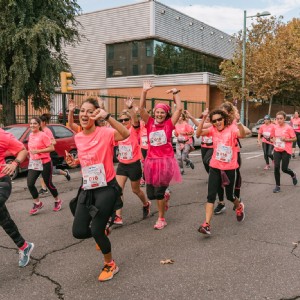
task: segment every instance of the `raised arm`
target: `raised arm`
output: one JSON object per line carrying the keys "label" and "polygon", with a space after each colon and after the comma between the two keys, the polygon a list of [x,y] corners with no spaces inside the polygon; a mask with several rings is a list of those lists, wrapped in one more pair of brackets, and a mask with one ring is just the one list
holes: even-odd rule
{"label": "raised arm", "polygon": [[147,92],[153,88],[152,83],[149,81],[144,81],[143,83],[143,87],[140,99],[140,115],[142,119],[145,123],[147,123],[149,118],[149,115],[146,109],[146,100]]}
{"label": "raised arm", "polygon": [[132,98],[126,98],[128,99],[124,99],[125,106],[126,106],[130,114],[132,122],[132,125],[135,127],[139,126],[139,121],[137,116],[135,107],[133,105],[134,99]]}
{"label": "raised arm", "polygon": [[74,113],[75,107],[76,109],[75,103],[73,99],[70,99],[68,103],[68,111],[69,109],[68,116],[68,126],[73,130],[78,133],[79,125],[77,125],[74,121]]}
{"label": "raised arm", "polygon": [[203,117],[202,117],[201,121],[200,121],[196,131],[196,137],[199,138],[200,136],[207,135],[209,131],[208,129],[203,129],[203,126],[208,116],[208,109],[205,109],[202,114]]}
{"label": "raised arm", "polygon": [[176,109],[171,118],[173,125],[175,125],[178,121],[182,112],[182,104],[179,95],[180,90],[176,89],[177,88],[173,88],[171,89],[166,91],[167,95],[168,94],[172,93],[173,95],[173,99],[176,105]]}

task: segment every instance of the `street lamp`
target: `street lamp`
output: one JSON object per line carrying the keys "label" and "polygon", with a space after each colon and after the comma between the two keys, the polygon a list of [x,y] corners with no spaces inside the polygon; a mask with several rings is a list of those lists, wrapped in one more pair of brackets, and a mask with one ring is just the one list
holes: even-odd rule
{"label": "street lamp", "polygon": [[[256,15],[252,16],[247,16],[247,14],[246,10],[244,10],[244,14],[243,33],[243,40],[242,63],[242,94],[241,111],[240,116],[241,114],[241,121],[244,125],[248,126],[248,115],[247,113],[246,120],[246,125],[245,122],[245,83],[246,65],[246,20],[247,18],[260,17],[267,16],[271,15],[271,13],[267,11],[263,11],[262,13],[257,13]],[[246,104],[247,108],[246,109],[248,112],[248,101]]]}

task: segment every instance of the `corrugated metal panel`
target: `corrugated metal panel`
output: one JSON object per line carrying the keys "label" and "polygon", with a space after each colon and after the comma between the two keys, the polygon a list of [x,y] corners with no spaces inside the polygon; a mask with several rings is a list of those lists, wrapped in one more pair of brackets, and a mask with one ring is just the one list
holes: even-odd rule
{"label": "corrugated metal panel", "polygon": [[232,57],[234,49],[234,39],[229,35],[219,30],[193,18],[179,12],[169,7],[155,1],[155,19],[156,25],[155,29],[157,37],[170,42],[187,47],[209,54],[227,59]]}

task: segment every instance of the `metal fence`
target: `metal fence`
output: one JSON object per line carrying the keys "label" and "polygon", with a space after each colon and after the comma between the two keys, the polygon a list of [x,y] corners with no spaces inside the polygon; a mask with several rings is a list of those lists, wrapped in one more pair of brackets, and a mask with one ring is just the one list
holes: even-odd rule
{"label": "metal fence", "polygon": [[[26,108],[26,103],[22,103],[15,106],[16,114],[16,123],[28,123],[31,117],[35,116],[39,116],[44,113],[51,113],[51,123],[59,123],[66,124],[68,116],[68,100],[73,99],[78,109],[75,111],[74,118],[75,123],[78,119],[79,107],[83,101],[87,96],[81,93],[69,93],[65,94],[59,93],[55,93],[52,97],[50,105],[50,109],[45,108],[36,110],[33,107],[29,102]],[[97,95],[96,94],[91,96],[97,96],[103,101],[105,109],[111,113],[116,119],[121,111],[126,108],[124,104],[124,97],[119,96]],[[196,117],[199,117],[205,108],[206,102],[198,102],[194,101],[182,100],[183,106],[184,109],[189,111],[193,115]],[[160,98],[152,98],[150,99],[146,99],[146,106],[147,110],[152,110],[156,103],[160,102],[168,104],[174,112],[175,108],[173,100]],[[140,98],[134,98],[137,104]]]}

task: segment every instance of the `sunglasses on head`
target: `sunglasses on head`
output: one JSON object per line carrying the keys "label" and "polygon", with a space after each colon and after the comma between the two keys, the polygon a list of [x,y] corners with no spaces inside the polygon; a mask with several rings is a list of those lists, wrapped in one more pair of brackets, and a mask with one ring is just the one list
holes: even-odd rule
{"label": "sunglasses on head", "polygon": [[117,120],[121,123],[124,122],[127,122],[131,119],[127,118],[123,118],[125,119],[121,119]]}
{"label": "sunglasses on head", "polygon": [[223,117],[220,117],[220,118],[212,120],[211,122],[214,124],[217,122],[221,122],[223,119]]}

